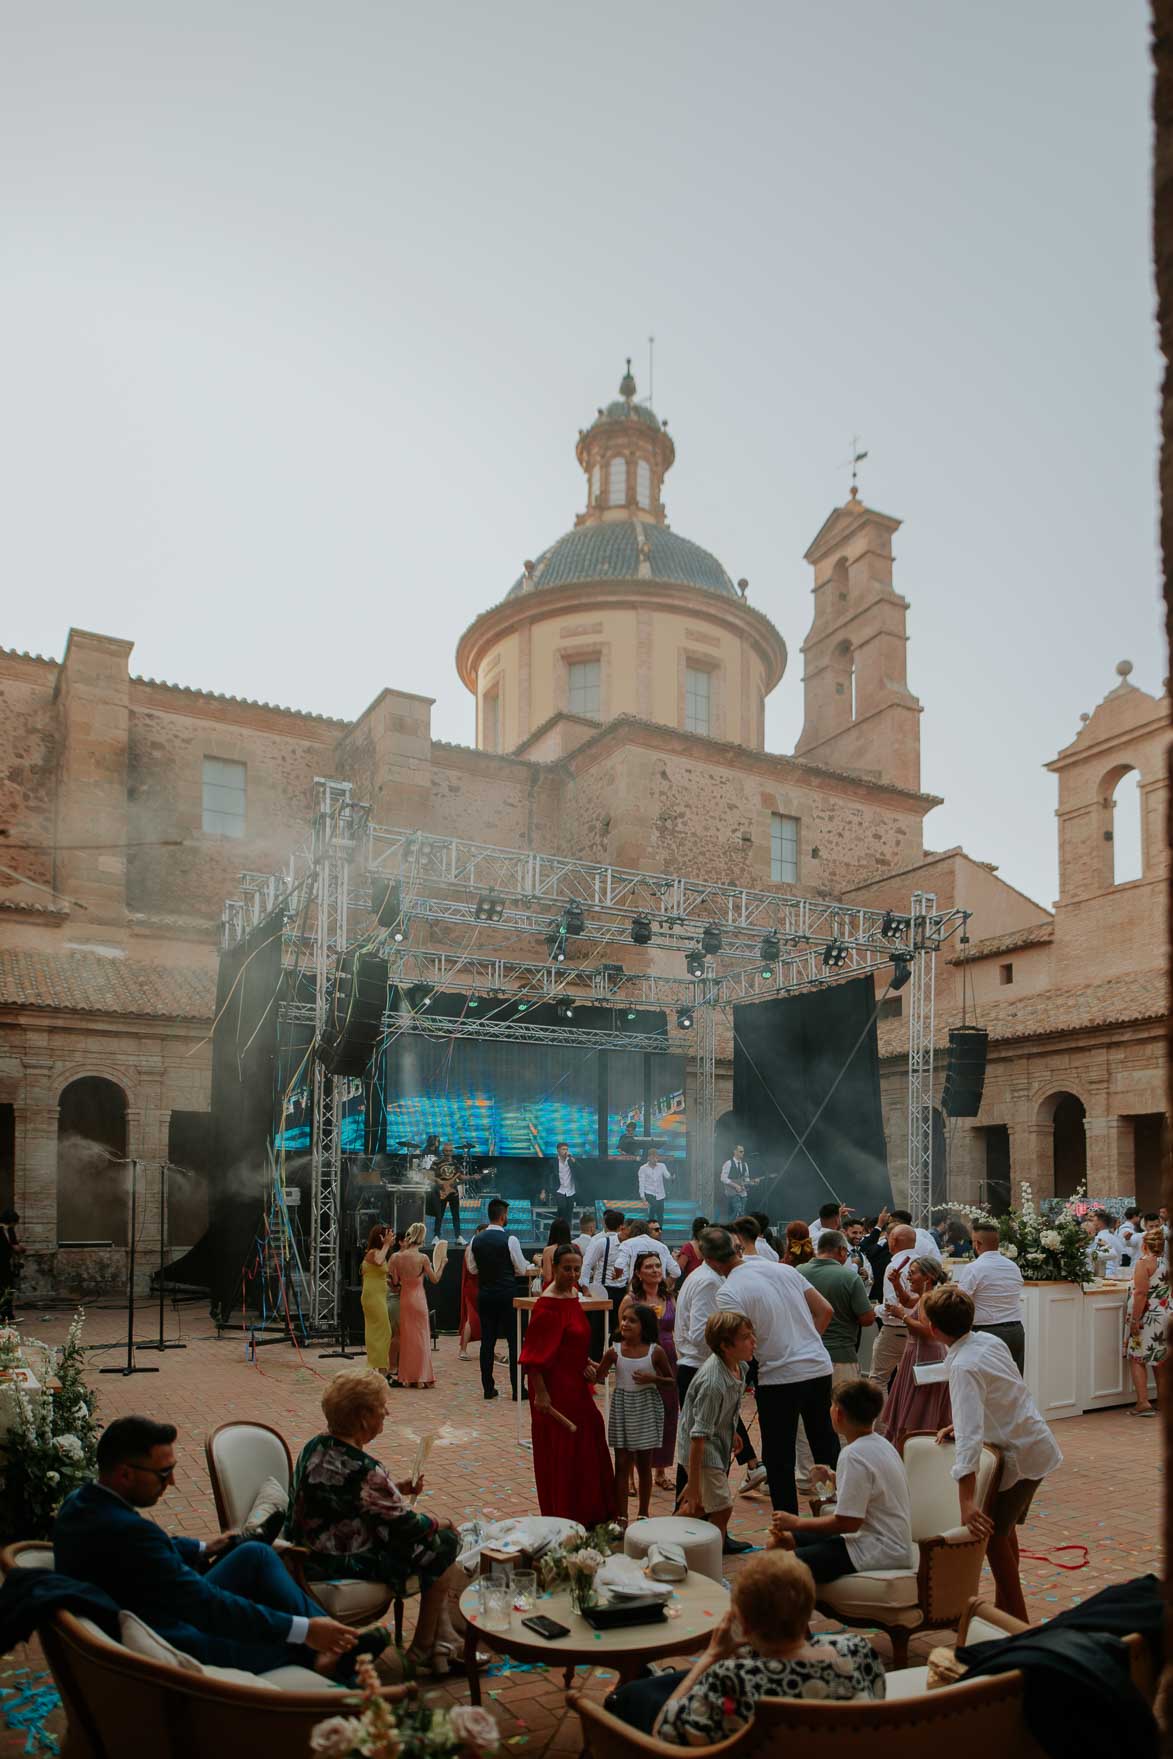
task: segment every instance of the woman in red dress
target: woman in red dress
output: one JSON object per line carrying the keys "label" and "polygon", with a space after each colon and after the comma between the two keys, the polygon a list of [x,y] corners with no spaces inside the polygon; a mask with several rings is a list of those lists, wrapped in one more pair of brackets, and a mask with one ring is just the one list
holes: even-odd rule
{"label": "woman in red dress", "polygon": [[614,1473],[602,1416],[594,1395],[592,1366],[589,1362],[590,1325],[577,1295],[582,1259],[574,1246],[561,1245],[555,1249],[552,1286],[535,1303],[519,1361],[528,1374],[534,1470],[541,1514],[571,1519],[588,1528],[610,1519],[614,1509]]}
{"label": "woman in red dress", "polygon": [[[470,1253],[467,1249],[463,1255],[462,1261],[460,1294],[459,1360],[469,1360],[469,1342],[479,1341],[481,1336],[477,1295],[477,1278],[469,1276],[468,1266]],[[478,1234],[486,1229],[487,1224],[481,1222],[474,1231]]]}

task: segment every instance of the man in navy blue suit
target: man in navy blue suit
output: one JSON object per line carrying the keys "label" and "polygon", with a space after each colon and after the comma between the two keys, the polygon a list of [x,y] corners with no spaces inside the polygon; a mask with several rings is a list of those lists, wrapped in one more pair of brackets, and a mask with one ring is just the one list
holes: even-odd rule
{"label": "man in navy blue suit", "polygon": [[102,1589],[122,1608],[134,1613],[177,1648],[202,1662],[262,1674],[293,1663],[329,1674],[339,1657],[358,1643],[358,1633],[330,1617],[296,1585],[272,1547],[250,1541],[225,1552],[232,1535],[223,1534],[207,1543],[186,1537],[173,1538],[140,1512],[156,1506],[176,1476],[175,1427],[135,1415],[114,1420],[100,1436],[97,1452],[98,1480],[75,1491],[63,1504],[53,1529],[56,1570]]}

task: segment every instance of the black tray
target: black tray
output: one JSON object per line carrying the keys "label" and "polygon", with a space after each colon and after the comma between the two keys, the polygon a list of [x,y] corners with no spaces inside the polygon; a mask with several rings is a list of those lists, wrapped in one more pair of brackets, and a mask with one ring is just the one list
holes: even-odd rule
{"label": "black tray", "polygon": [[633,1625],[662,1621],[665,1616],[665,1600],[656,1597],[638,1598],[625,1596],[608,1603],[596,1605],[584,1610],[582,1616],[594,1629],[602,1631]]}

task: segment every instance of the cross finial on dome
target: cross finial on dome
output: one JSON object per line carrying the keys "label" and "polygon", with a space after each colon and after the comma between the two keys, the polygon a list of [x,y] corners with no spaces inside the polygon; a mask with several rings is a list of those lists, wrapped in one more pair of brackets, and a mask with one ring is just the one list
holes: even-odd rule
{"label": "cross finial on dome", "polygon": [[631,369],[631,357],[626,357],[626,370],[619,386],[620,395],[630,403],[635,399],[637,388]]}

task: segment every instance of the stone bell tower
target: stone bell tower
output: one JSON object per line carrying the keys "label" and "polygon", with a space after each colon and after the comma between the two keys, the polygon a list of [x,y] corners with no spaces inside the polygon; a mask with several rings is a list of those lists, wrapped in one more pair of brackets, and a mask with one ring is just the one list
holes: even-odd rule
{"label": "stone bell tower", "polygon": [[805,555],[814,570],[814,615],[803,648],[805,718],[795,755],[829,767],[854,771],[913,790],[920,790],[919,701],[908,689],[906,661],[908,602],[892,588],[892,537],[902,522],[863,505],[853,485],[849,501],[829,516]]}

